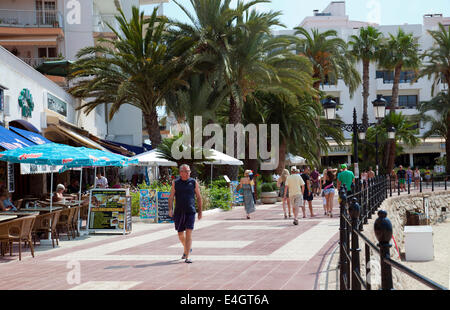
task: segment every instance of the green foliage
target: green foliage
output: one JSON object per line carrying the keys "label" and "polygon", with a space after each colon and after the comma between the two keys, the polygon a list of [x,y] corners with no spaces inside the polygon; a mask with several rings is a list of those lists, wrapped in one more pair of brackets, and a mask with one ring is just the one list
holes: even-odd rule
{"label": "green foliage", "polygon": [[224,210],[231,210],[232,203],[233,199],[231,192],[228,188],[220,187],[216,187],[214,186],[209,189],[209,193],[211,208],[220,208]]}
{"label": "green foliage", "polygon": [[214,180],[212,183],[212,187],[219,187],[228,188],[228,184],[225,179],[221,178],[222,179]]}
{"label": "green foliage", "polygon": [[271,183],[273,191],[278,191],[278,189],[277,182],[273,182]]}
{"label": "green foliage", "polygon": [[263,183],[261,187],[261,191],[264,192],[273,192],[273,188],[271,183]]}
{"label": "green foliage", "polygon": [[133,191],[129,194],[131,194],[132,200],[132,216],[139,216],[140,210],[140,193],[138,192],[133,192]]}

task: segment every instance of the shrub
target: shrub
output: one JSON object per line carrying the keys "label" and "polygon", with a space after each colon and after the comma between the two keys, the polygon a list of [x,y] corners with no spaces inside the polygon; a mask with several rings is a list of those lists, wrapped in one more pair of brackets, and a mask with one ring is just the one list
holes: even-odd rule
{"label": "shrub", "polygon": [[231,210],[232,203],[233,197],[229,189],[228,188],[218,187],[212,187],[209,191],[209,196],[211,205],[211,209],[216,208],[220,208],[226,210]]}
{"label": "shrub", "polygon": [[278,191],[279,187],[278,189],[277,182],[272,182],[271,185],[272,183],[272,187],[273,191]]}
{"label": "shrub", "polygon": [[273,190],[272,184],[270,183],[263,183],[261,187],[261,191],[264,192],[272,192]]}
{"label": "shrub", "polygon": [[[228,188],[228,185],[225,179],[221,178],[223,179],[213,180],[212,185],[214,187],[223,187]],[[211,183],[210,186],[211,188]]]}

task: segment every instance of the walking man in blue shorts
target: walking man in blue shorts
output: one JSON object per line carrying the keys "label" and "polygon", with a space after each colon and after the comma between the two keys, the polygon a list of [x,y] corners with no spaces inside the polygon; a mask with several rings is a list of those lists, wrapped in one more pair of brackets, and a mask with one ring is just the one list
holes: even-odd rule
{"label": "walking man in blue shorts", "polygon": [[[197,198],[198,206],[198,220],[201,220],[202,216],[202,200],[199,185],[196,180],[190,177],[190,168],[187,164],[180,166],[180,177],[172,182],[172,187],[169,199],[169,216],[174,218],[175,228],[177,230],[179,239],[185,249],[181,259],[184,259],[186,263],[192,263],[191,259],[189,259],[189,255],[192,250],[191,248],[192,244],[192,232],[194,227],[196,212],[196,204],[195,198]],[[175,199],[175,208],[174,213],[172,210],[174,197]]]}

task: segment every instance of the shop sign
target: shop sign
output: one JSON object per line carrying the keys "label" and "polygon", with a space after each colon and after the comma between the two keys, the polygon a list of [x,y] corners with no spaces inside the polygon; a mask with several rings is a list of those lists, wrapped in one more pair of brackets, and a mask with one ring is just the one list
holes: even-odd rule
{"label": "shop sign", "polygon": [[14,180],[14,164],[12,163],[8,163],[7,167],[8,183],[8,191],[11,193],[15,191]]}
{"label": "shop sign", "polygon": [[128,223],[132,217],[127,213],[131,213],[131,200],[128,199],[126,190],[100,189],[94,189],[90,191],[89,217],[88,221],[89,225],[89,231],[94,232],[112,232],[123,233],[130,232],[126,229],[131,229],[131,223]]}
{"label": "shop sign", "polygon": [[62,115],[66,117],[67,115],[67,103],[49,93],[47,93],[47,105],[48,109],[58,113],[58,114]]}
{"label": "shop sign", "polygon": [[34,109],[34,103],[33,98],[31,93],[28,89],[24,88],[21,92],[19,97],[18,100],[19,105],[22,110],[22,116],[25,117],[31,117]]}
{"label": "shop sign", "polygon": [[349,146],[331,146],[329,151],[327,155],[342,154],[346,155],[351,153],[351,147]]}

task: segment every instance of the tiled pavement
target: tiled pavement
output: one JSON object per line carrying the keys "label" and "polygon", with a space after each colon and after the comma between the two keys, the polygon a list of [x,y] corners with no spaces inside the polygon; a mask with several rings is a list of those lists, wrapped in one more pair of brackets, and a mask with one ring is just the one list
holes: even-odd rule
{"label": "tiled pavement", "polygon": [[333,219],[323,216],[322,199],[317,197],[314,201],[315,218],[300,219],[298,226],[293,226],[292,219],[284,220],[281,204],[257,206],[257,211],[251,220],[246,220],[242,206],[227,212],[216,210],[205,212],[202,220],[196,222],[192,256],[193,264],[187,264],[180,260],[182,252],[177,236],[172,224],[155,224],[133,223],[133,232],[127,236],[117,235],[98,235],[82,237],[74,241],[62,241],[59,248],[36,246],[36,257],[32,259],[27,248],[21,263],[17,257],[17,250],[13,256],[0,257],[0,289],[128,289],[209,290],[220,289],[229,290],[252,289],[256,290],[271,289],[278,290],[319,289],[319,279],[323,269],[327,267],[329,260],[328,256],[336,248],[338,237],[338,209],[336,201]]}

